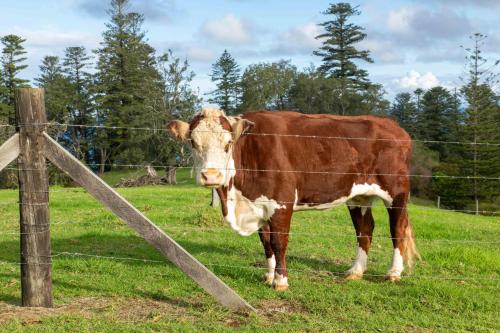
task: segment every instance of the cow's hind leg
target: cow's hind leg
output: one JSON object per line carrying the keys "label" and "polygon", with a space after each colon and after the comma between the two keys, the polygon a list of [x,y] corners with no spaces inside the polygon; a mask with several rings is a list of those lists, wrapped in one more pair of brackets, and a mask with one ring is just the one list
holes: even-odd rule
{"label": "cow's hind leg", "polygon": [[409,222],[406,205],[407,205],[407,194],[400,194],[395,197],[391,207],[388,208],[390,223],[390,227],[393,246],[394,251],[392,263],[390,268],[386,275],[386,279],[390,281],[396,281],[400,280],[404,267],[403,261],[406,261],[408,266],[412,267],[413,257],[419,256],[415,246],[412,227]]}
{"label": "cow's hind leg", "polygon": [[259,236],[264,248],[265,253],[267,261],[267,267],[268,271],[264,276],[264,280],[266,284],[271,285],[273,284],[275,272],[276,262],[273,250],[271,244],[271,236],[270,229],[269,225],[263,225],[259,230]]}
{"label": "cow's hind leg", "polygon": [[273,250],[276,260],[276,266],[274,280],[272,285],[275,290],[284,290],[288,289],[288,274],[286,268],[286,252],[288,244],[290,225],[292,211],[291,207],[286,207],[275,212],[270,221],[270,233],[272,252]]}
{"label": "cow's hind leg", "polygon": [[361,279],[367,268],[368,251],[372,241],[372,235],[374,227],[374,222],[371,210],[371,208],[365,207],[350,207],[349,210],[355,229],[358,244],[356,257],[352,266],[346,273],[346,279],[354,280]]}

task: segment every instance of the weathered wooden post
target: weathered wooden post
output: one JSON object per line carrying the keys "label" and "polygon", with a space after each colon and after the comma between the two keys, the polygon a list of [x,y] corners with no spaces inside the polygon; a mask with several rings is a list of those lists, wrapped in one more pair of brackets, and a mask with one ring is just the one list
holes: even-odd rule
{"label": "weathered wooden post", "polygon": [[44,89],[25,88],[17,90],[15,95],[19,137],[19,150],[20,154],[18,159],[19,169],[20,226],[21,260],[21,275],[22,305],[30,307],[52,307],[51,253],[49,223],[48,194],[48,174],[46,166],[46,160],[43,154],[44,138],[42,134],[45,129],[46,118],[44,102]]}

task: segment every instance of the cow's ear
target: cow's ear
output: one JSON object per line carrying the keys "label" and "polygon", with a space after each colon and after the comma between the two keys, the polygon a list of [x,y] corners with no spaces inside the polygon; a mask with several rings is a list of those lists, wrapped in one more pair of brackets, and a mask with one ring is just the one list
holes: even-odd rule
{"label": "cow's ear", "polygon": [[237,122],[232,125],[233,129],[233,134],[232,132],[233,140],[235,142],[246,132],[252,128],[255,124],[255,123],[245,119],[238,119]]}
{"label": "cow's ear", "polygon": [[188,139],[189,133],[189,127],[190,127],[189,123],[184,122],[179,120],[172,120],[167,126],[167,128],[170,134],[175,138],[179,140],[184,140]]}

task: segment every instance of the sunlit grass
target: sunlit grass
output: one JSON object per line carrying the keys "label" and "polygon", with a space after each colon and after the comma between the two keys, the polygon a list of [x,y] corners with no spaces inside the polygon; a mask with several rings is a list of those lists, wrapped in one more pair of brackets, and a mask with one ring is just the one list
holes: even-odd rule
{"label": "sunlit grass", "polygon": [[[123,189],[119,192],[259,310],[259,314],[247,316],[231,313],[222,307],[99,203],[81,189],[70,189],[76,192],[55,192],[50,195],[52,249],[54,253],[69,252],[120,258],[142,258],[150,261],[132,261],[62,255],[53,258],[54,299],[57,309],[50,313],[38,314],[17,308],[18,313],[2,319],[2,311],[20,303],[20,272],[17,265],[0,264],[0,328],[7,332],[29,329],[39,332],[70,331],[229,331],[237,327],[242,331],[374,331],[498,331],[499,285],[499,217],[478,217],[471,215],[430,210],[425,206],[411,204],[410,215],[417,237],[417,245],[423,259],[400,283],[392,284],[385,282],[382,277],[389,265],[392,251],[386,210],[379,204],[374,209],[376,222],[375,237],[370,256],[367,277],[362,281],[344,282],[338,274],[347,269],[355,253],[355,238],[348,212],[344,207],[331,211],[298,213],[294,215],[288,255],[290,274],[290,290],[278,294],[261,282],[264,255],[257,235],[242,237],[233,232],[222,220],[220,212],[209,207],[210,195],[208,190],[194,186],[187,170],[179,172],[180,185]],[[19,249],[17,191],[3,190],[0,194],[0,212],[2,229],[0,233],[0,261],[19,262]],[[128,172],[104,176],[111,184]]]}

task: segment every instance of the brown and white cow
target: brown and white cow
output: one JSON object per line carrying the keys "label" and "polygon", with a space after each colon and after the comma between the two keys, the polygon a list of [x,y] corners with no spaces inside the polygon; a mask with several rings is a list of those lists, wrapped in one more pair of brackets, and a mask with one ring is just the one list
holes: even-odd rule
{"label": "brown and white cow", "polygon": [[191,141],[195,163],[197,182],[203,186],[216,188],[221,199],[223,215],[232,228],[245,237],[258,230],[269,266],[264,280],[278,290],[288,289],[288,281],[285,253],[287,249],[291,218],[294,211],[313,209],[325,209],[347,204],[358,238],[357,254],[353,264],[346,274],[348,279],[360,279],[367,268],[367,255],[372,239],[374,224],[371,209],[372,202],[377,197],[383,200],[388,210],[394,250],[392,264],[386,276],[391,281],[399,280],[403,269],[403,257],[410,266],[413,258],[417,254],[406,208],[409,192],[409,167],[412,147],[409,135],[390,119],[371,116],[346,117],[329,115],[309,115],[293,112],[249,112],[237,117],[226,116],[222,110],[206,108],[194,116],[190,123],[172,121],[167,128],[175,138]]}

